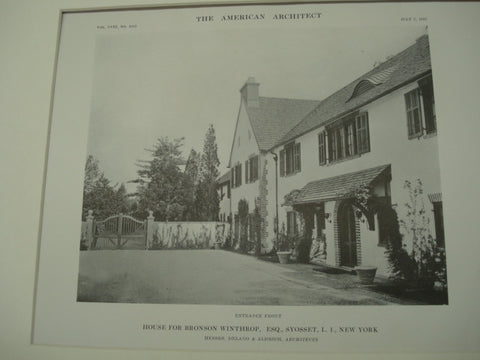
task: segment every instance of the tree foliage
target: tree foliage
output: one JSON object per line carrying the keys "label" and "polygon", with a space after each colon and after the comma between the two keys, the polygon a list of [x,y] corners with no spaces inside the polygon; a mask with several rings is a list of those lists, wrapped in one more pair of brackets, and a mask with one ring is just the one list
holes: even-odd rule
{"label": "tree foliage", "polygon": [[413,185],[410,181],[405,181],[404,187],[408,194],[408,201],[404,204],[406,211],[406,215],[402,220],[397,220],[396,213],[392,214],[392,221],[397,223],[396,229],[400,228],[404,230],[404,235],[410,240],[412,245],[410,250],[403,244],[401,234],[392,226],[392,236],[389,240],[387,247],[387,254],[393,274],[394,279],[403,280],[421,286],[432,286],[436,281],[446,288],[446,266],[445,253],[443,249],[437,246],[436,242],[431,234],[429,219],[426,215],[425,206],[423,200],[423,184],[419,178]]}
{"label": "tree foliage", "polygon": [[155,218],[162,221],[177,220],[182,220],[186,209],[191,202],[189,187],[190,182],[188,176],[179,167],[185,163],[182,157],[183,138],[180,138],[171,140],[167,137],[160,137],[152,149],[148,150],[152,155],[152,160],[141,161],[137,164],[140,168],[136,173],[140,176],[134,182],[138,184],[137,194],[139,199],[139,208],[147,215],[149,210],[153,211]]}
{"label": "tree foliage", "polygon": [[86,217],[89,210],[93,210],[93,215],[98,219],[103,219],[111,215],[128,212],[128,204],[125,186],[122,183],[116,190],[116,187],[111,185],[109,180],[100,169],[99,161],[91,155],[89,155],[86,162],[84,179],[83,200],[82,218]]}
{"label": "tree foliage", "polygon": [[196,208],[199,220],[204,220],[213,221],[217,220],[219,208],[219,198],[216,186],[219,173],[218,167],[220,163],[218,157],[215,131],[213,125],[210,125],[206,133],[204,142],[203,151],[201,157],[199,173],[199,181],[196,190],[195,206]]}
{"label": "tree foliage", "polygon": [[185,212],[185,220],[197,220],[198,216],[196,205],[197,188],[198,188],[200,169],[201,157],[199,153],[192,148],[186,163],[185,170],[185,174],[187,178],[186,185],[189,198],[189,205]]}

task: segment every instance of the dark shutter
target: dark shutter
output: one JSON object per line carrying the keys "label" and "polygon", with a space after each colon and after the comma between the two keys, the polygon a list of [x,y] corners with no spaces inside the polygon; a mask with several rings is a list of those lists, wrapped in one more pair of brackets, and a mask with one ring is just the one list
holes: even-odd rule
{"label": "dark shutter", "polygon": [[435,103],[434,98],[432,77],[431,76],[427,78],[420,80],[419,83],[421,90],[424,108],[425,126],[426,133],[432,133],[436,132],[436,126]]}
{"label": "dark shutter", "polygon": [[253,158],[252,159],[252,180],[254,181],[258,179],[259,178],[258,171],[259,159],[258,155]]}
{"label": "dark shutter", "polygon": [[285,176],[285,151],[283,148],[281,151],[280,149],[279,164],[280,176]]}
{"label": "dark shutter", "polygon": [[242,167],[240,163],[238,166],[238,182],[237,186],[240,186],[242,183]]}
{"label": "dark shutter", "polygon": [[433,205],[434,215],[435,229],[437,246],[444,248],[445,246],[445,242],[443,218],[443,207],[442,202],[434,202]]}
{"label": "dark shutter", "polygon": [[246,160],[245,163],[245,183],[249,183],[249,160]]}
{"label": "dark shutter", "polygon": [[357,147],[357,152],[361,153],[370,152],[369,136],[368,113],[362,113],[356,117]]}
{"label": "dark shutter", "polygon": [[325,132],[323,132],[318,135],[318,140],[319,146],[318,144],[319,154],[319,164],[322,165],[326,163],[325,150]]}

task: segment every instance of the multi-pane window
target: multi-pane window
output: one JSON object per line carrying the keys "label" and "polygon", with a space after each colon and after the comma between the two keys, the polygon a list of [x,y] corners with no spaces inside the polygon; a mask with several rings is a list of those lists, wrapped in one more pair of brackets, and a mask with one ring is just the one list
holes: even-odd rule
{"label": "multi-pane window", "polygon": [[356,135],[357,147],[357,153],[364,153],[370,151],[369,132],[368,123],[368,113],[365,112],[358,115],[355,122],[356,127],[356,131],[357,137]]}
{"label": "multi-pane window", "polygon": [[300,143],[289,143],[283,148],[285,149],[280,150],[280,176],[290,175],[301,171],[301,147]]}
{"label": "multi-pane window", "polygon": [[350,122],[351,123],[348,123],[346,127],[347,133],[347,144],[346,148],[347,156],[350,156],[355,154],[355,141],[354,128],[354,124]]}
{"label": "multi-pane window", "polygon": [[422,135],[422,125],[421,110],[419,93],[419,89],[415,89],[415,90],[408,92],[405,96],[407,119],[408,134],[409,138],[416,137]]}
{"label": "multi-pane window", "polygon": [[430,76],[426,78],[419,81],[419,84],[423,102],[425,122],[425,130],[427,134],[434,133],[436,132],[436,122],[435,103],[434,98],[432,77]]}
{"label": "multi-pane window", "polygon": [[[411,138],[418,137],[422,135],[424,131],[428,134],[436,133],[437,129],[436,124],[435,102],[434,98],[432,77],[429,76],[418,81],[419,86],[420,87],[405,94],[405,99],[407,118],[408,137]],[[423,113],[422,110],[422,104],[423,106]]]}
{"label": "multi-pane window", "polygon": [[286,175],[294,173],[293,172],[293,167],[294,157],[293,155],[294,143],[291,143],[286,145],[284,150],[285,152],[285,171]]}
{"label": "multi-pane window", "polygon": [[294,158],[293,169],[294,167],[294,172],[300,172],[301,170],[301,152],[300,143],[296,143],[294,146],[293,154]]}
{"label": "multi-pane window", "polygon": [[[361,113],[355,117],[341,123],[342,124],[329,129],[327,133],[329,153],[329,161],[336,161],[352,156],[370,151],[370,147],[368,123],[368,113]],[[325,140],[321,140],[321,136],[319,136],[319,148],[320,164],[324,164],[326,161],[325,157],[326,153],[325,149]]]}
{"label": "multi-pane window", "polygon": [[256,181],[259,178],[258,173],[258,167],[259,159],[257,154],[256,156],[252,157],[246,161],[245,162],[245,182],[248,183]]}
{"label": "multi-pane window", "polygon": [[241,186],[242,182],[242,168],[241,164],[237,164],[237,165],[233,167],[231,174],[231,178],[232,188],[238,187]]}

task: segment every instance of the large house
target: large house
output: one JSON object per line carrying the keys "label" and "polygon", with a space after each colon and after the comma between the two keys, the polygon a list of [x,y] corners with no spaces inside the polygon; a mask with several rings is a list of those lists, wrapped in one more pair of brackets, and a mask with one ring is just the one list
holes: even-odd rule
{"label": "large house", "polygon": [[378,274],[388,275],[388,266],[385,254],[389,223],[387,214],[394,208],[400,221],[408,216],[405,204],[411,200],[406,181],[416,184],[419,179],[423,186],[416,203],[425,205],[425,219],[428,229],[439,245],[443,247],[443,220],[440,184],[436,119],[428,36],[424,34],[415,43],[321,101],[271,98],[259,96],[259,84],[251,77],[241,89],[241,102],[229,162],[231,173],[231,203],[234,237],[239,238],[238,204],[243,198],[249,205],[249,211],[257,209],[262,219],[259,234],[263,252],[274,250],[279,231],[293,237],[300,232],[311,238],[316,251],[310,250],[309,256],[333,266],[352,267],[359,265],[376,265]]}

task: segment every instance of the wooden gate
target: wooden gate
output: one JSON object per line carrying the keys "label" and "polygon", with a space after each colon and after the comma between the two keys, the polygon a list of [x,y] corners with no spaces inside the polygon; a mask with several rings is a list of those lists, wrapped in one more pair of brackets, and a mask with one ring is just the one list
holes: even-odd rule
{"label": "wooden gate", "polygon": [[93,238],[92,249],[147,249],[147,221],[141,221],[127,215],[120,214],[118,215],[111,216],[102,221],[94,221],[93,228]]}

